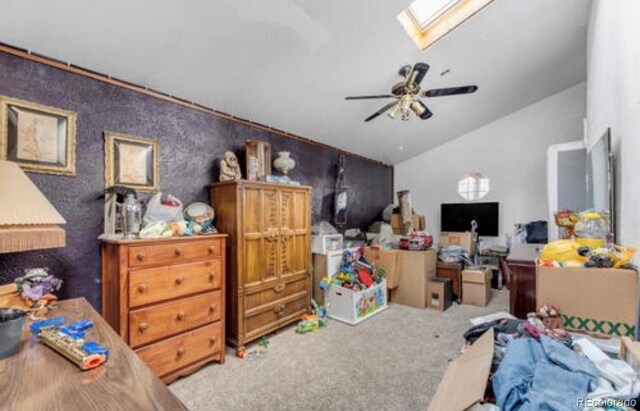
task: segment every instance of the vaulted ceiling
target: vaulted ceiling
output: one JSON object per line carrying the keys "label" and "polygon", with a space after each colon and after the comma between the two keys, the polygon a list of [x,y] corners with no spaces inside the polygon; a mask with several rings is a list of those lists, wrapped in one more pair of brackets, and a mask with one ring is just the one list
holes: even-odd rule
{"label": "vaulted ceiling", "polygon": [[[4,0],[0,17],[0,41],[183,98],[207,106],[391,164],[396,164],[516,110],[585,80],[586,33],[590,7],[590,0],[498,0],[425,52],[419,51],[395,18],[411,0],[184,0],[116,0],[97,2],[82,0]],[[424,61],[432,67],[422,83],[426,89],[476,83],[480,87],[476,94],[426,99],[426,103],[435,116],[425,122],[414,117],[407,122],[382,116],[366,124],[362,121],[385,104],[385,100],[344,101],[346,95],[385,94],[399,78],[397,72],[401,65]]]}

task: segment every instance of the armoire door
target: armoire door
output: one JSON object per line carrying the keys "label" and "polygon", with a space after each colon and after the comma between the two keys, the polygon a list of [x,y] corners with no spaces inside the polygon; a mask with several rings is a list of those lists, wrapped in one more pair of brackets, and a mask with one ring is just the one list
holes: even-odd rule
{"label": "armoire door", "polygon": [[310,209],[309,196],[307,192],[293,189],[280,189],[280,208],[281,212],[280,217],[281,230],[280,267],[280,275],[282,279],[302,274],[307,272],[309,267],[309,252],[310,220],[309,222]]}
{"label": "armoire door", "polygon": [[279,211],[279,197],[277,189],[264,187],[246,185],[243,190],[243,220],[241,224],[244,241],[244,261],[243,274],[245,287],[257,286],[270,281],[277,281],[279,274],[280,254],[279,250],[280,236]]}

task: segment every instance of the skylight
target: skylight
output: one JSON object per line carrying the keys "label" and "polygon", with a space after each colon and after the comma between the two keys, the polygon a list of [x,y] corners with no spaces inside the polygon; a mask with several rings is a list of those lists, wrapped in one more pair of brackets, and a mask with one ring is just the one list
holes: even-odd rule
{"label": "skylight", "polygon": [[494,0],[416,0],[398,15],[398,19],[410,36],[421,50],[425,50],[430,46],[470,18],[491,3]]}

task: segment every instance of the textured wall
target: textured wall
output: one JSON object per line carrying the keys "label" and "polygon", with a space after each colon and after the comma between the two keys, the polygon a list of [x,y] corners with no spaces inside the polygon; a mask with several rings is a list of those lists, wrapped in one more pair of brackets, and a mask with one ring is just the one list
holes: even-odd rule
{"label": "textured wall", "polygon": [[[233,150],[244,161],[244,141],[250,139],[270,141],[273,152],[288,150],[297,162],[291,178],[313,187],[313,221],[331,218],[332,190],[338,153],[310,144],[289,139],[142,94],[0,52],[0,94],[78,112],[76,161],[77,177],[67,177],[30,173],[34,182],[67,220],[67,248],[0,255],[0,283],[9,282],[26,267],[49,266],[51,271],[65,280],[63,297],[85,296],[95,308],[100,308],[100,254],[98,237],[102,231],[103,202],[96,199],[104,187],[104,149],[103,134],[104,130],[158,139],[161,153],[160,182],[162,192],[175,195],[186,204],[196,201],[208,202],[207,185],[217,179],[217,163],[226,150]],[[381,209],[393,200],[393,168],[347,156],[346,168],[349,191],[349,226],[364,228],[378,217]]]}

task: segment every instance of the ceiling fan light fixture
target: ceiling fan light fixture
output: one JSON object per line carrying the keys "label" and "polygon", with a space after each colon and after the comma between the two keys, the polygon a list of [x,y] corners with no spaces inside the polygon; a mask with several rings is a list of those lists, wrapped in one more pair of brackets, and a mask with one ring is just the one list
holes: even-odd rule
{"label": "ceiling fan light fixture", "polygon": [[387,114],[391,119],[394,119],[400,109],[400,105],[399,103],[395,105]]}
{"label": "ceiling fan light fixture", "polygon": [[426,107],[418,102],[419,101],[413,101],[411,104],[411,109],[417,116],[421,116],[426,111]]}

